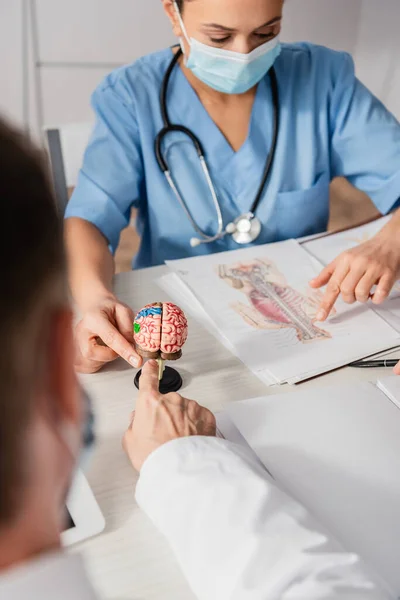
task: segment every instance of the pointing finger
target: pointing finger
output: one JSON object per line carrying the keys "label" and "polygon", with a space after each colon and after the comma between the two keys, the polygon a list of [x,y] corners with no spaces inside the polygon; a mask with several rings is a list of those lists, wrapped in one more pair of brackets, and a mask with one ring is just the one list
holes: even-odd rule
{"label": "pointing finger", "polygon": [[145,394],[150,394],[159,393],[159,372],[158,363],[154,360],[149,360],[142,369],[142,373],[139,381],[139,385],[140,395]]}
{"label": "pointing finger", "polygon": [[136,352],[133,347],[117,329],[106,319],[102,319],[97,322],[96,332],[105,344],[134,367],[139,367],[142,361],[141,357]]}

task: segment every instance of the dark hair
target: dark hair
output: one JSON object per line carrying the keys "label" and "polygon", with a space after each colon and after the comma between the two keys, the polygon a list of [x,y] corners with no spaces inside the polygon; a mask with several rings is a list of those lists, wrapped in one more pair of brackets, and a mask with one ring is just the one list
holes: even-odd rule
{"label": "dark hair", "polygon": [[61,296],[67,303],[66,277],[61,220],[57,214],[52,192],[46,173],[44,155],[20,133],[0,119],[0,200],[1,204],[0,235],[0,255],[3,265],[1,277],[2,289],[0,296],[0,337],[2,348],[0,355],[0,525],[9,521],[15,514],[21,498],[21,489],[26,479],[28,458],[23,455],[24,438],[32,413],[32,395],[42,362],[41,346],[46,347],[46,322],[50,322],[49,315]]}

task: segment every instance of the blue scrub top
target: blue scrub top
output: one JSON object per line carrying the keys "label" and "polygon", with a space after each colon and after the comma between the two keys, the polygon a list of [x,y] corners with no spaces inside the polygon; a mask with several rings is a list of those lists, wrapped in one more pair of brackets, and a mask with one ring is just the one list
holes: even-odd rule
{"label": "blue scrub top", "polygon": [[[284,45],[275,65],[280,95],[280,123],[278,143],[272,172],[257,212],[263,226],[257,243],[262,244],[326,231],[329,215],[329,183],[335,176],[343,176],[369,195],[381,213],[388,213],[400,199],[400,124],[355,77],[353,60],[349,55],[306,43]],[[113,250],[117,247],[121,230],[128,225],[132,206],[138,209],[137,228],[141,238],[141,246],[133,266],[144,267],[160,264],[166,260],[235,249],[239,247],[230,237],[192,249],[189,240],[196,234],[159,168],[154,151],[154,141],[163,124],[160,109],[160,87],[173,54],[171,48],[145,57],[110,74],[93,94],[92,105],[96,114],[96,123],[75,191],[67,208],[66,217],[79,217],[91,222],[104,234]],[[249,210],[260,184],[272,138],[273,108],[269,75],[258,84],[248,137],[241,149],[235,152],[208,114],[180,68],[176,67],[171,77],[168,102],[171,123],[185,125],[196,134],[204,146],[210,171],[221,205],[225,225]],[[216,212],[195,150],[188,138],[174,132],[165,141],[164,150],[174,179],[199,226],[211,236],[218,230]]]}

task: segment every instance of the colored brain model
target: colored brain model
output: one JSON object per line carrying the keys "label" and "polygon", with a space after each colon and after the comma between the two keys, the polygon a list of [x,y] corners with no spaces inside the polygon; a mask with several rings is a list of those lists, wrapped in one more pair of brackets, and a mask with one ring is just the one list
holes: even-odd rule
{"label": "colored brain model", "polygon": [[169,360],[176,360],[180,358],[182,354],[181,350],[187,339],[188,331],[187,321],[184,312],[177,306],[171,303],[153,303],[144,307],[136,316],[134,324],[134,337],[137,351],[142,357],[147,358]]}

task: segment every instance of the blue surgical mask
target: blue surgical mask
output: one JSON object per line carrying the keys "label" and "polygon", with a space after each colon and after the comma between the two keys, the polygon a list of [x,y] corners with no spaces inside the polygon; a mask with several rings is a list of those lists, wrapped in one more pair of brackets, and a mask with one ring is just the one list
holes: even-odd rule
{"label": "blue surgical mask", "polygon": [[281,47],[278,36],[247,54],[239,53],[206,45],[188,36],[178,7],[175,2],[176,9],[182,30],[190,47],[190,54],[186,61],[186,67],[190,69],[196,77],[210,87],[220,92],[228,94],[243,94],[255,86],[268,72],[281,52]]}

